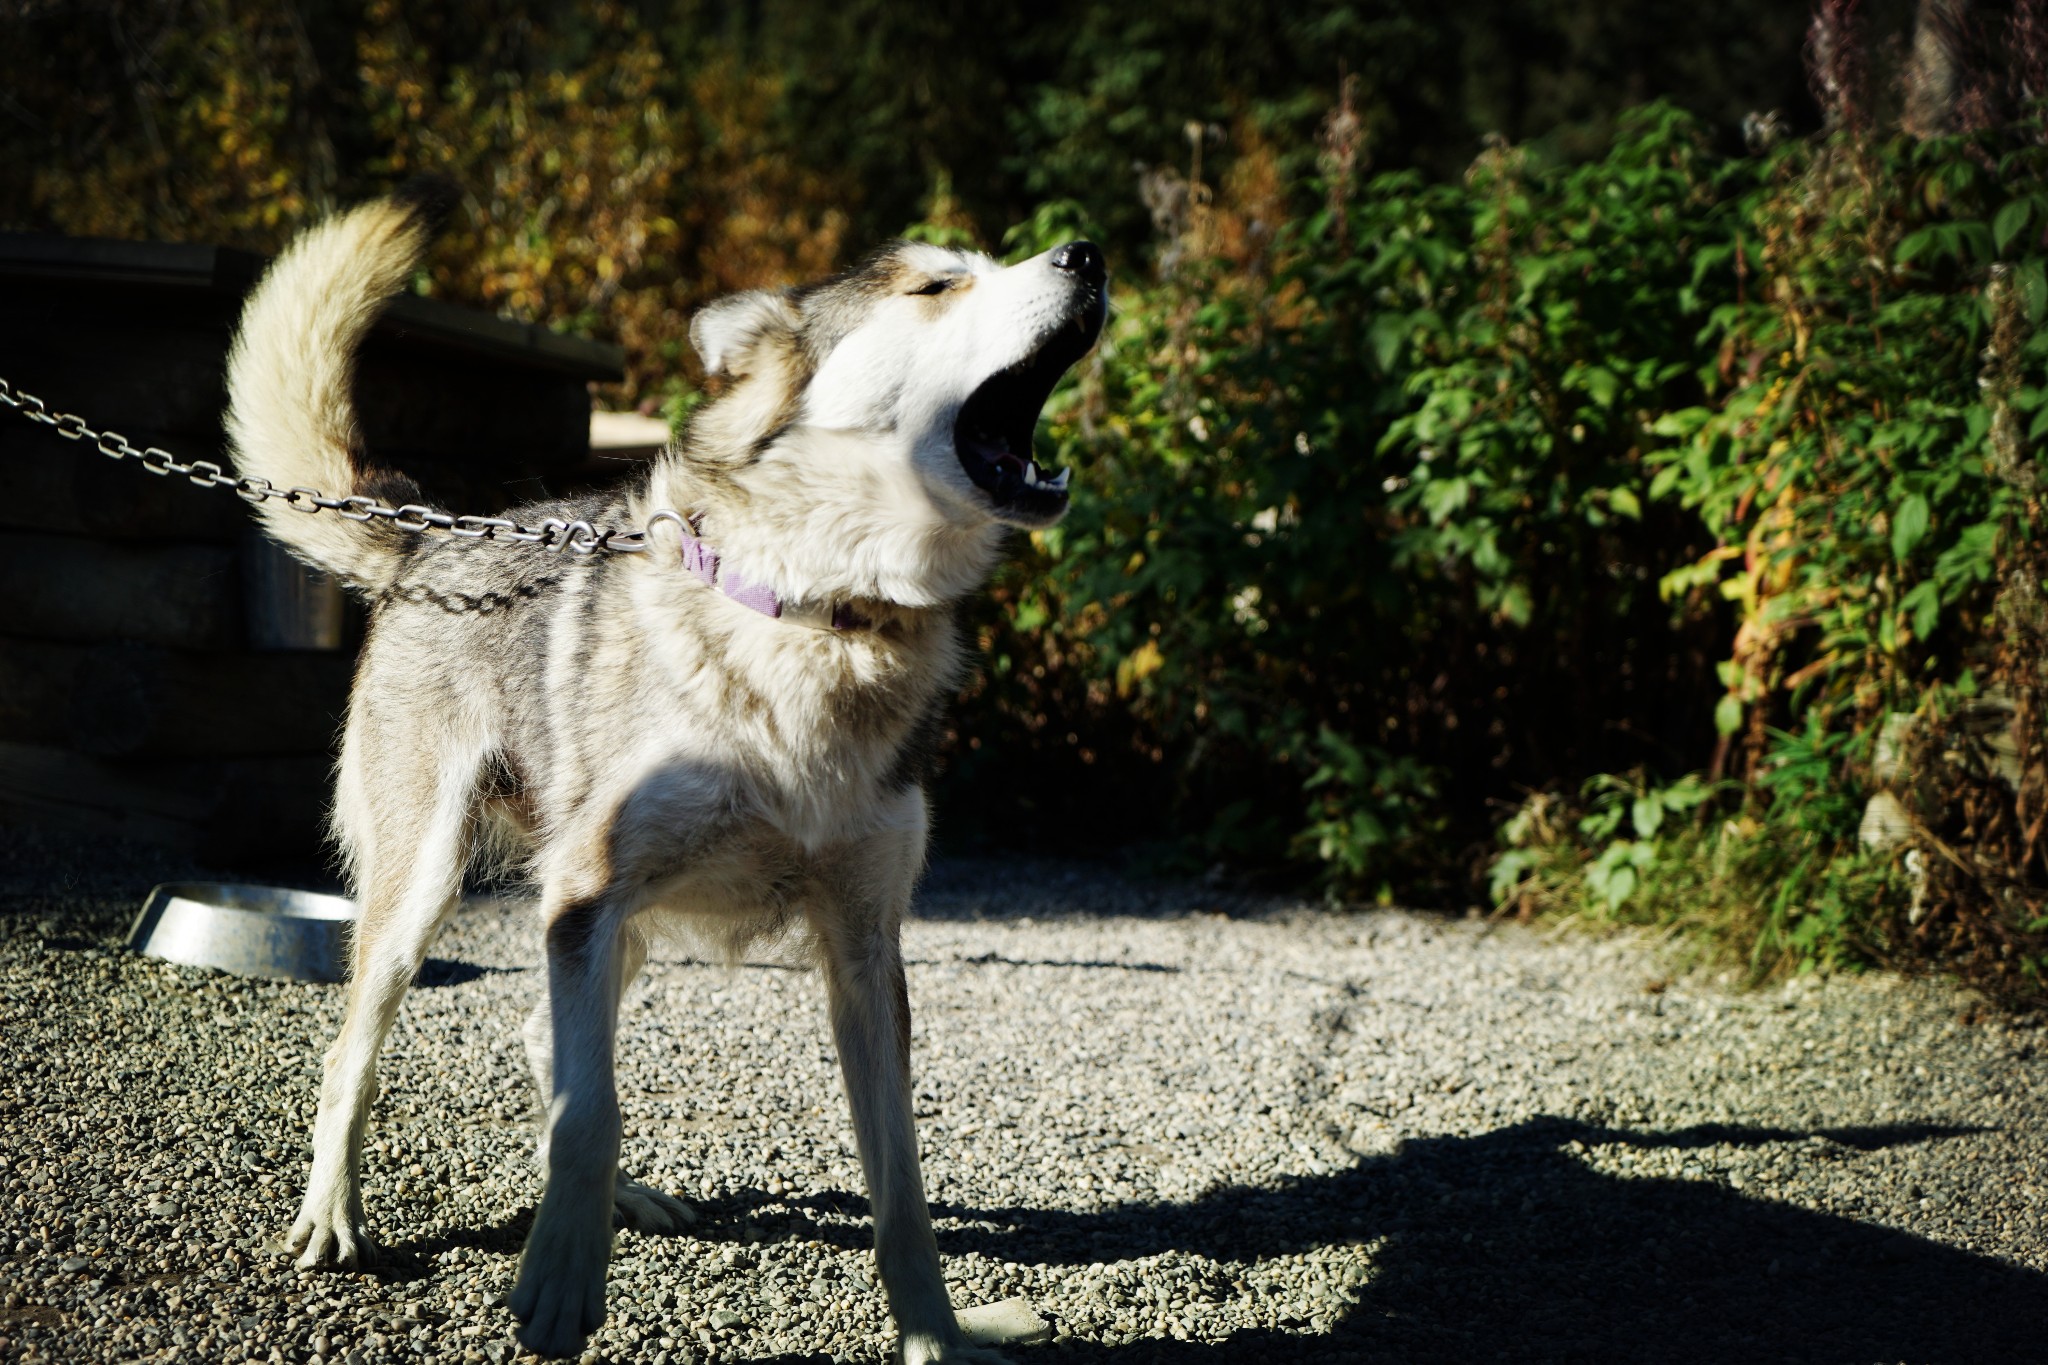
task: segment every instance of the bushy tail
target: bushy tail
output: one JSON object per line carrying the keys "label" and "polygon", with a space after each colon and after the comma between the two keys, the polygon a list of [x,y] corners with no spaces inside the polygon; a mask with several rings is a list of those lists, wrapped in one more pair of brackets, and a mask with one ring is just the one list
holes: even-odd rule
{"label": "bushy tail", "polygon": [[[301,234],[272,266],[247,302],[228,364],[228,431],[234,463],[241,474],[267,479],[276,488],[307,487],[330,496],[382,492],[389,475],[369,483],[352,458],[360,443],[352,396],[354,362],[360,343],[388,300],[408,282],[453,202],[453,186],[432,180],[411,183],[393,196],[343,213]],[[298,557],[370,592],[389,584],[403,557],[402,543],[389,527],[346,519],[329,510],[308,515],[272,498],[259,505],[266,529]]]}

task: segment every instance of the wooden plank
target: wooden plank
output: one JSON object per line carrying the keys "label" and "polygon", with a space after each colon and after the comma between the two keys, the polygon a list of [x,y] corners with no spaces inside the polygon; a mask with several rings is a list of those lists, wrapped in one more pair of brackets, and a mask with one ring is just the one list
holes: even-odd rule
{"label": "wooden plank", "polygon": [[333,764],[327,757],[283,756],[242,759],[216,765],[165,769],[163,778],[195,785],[211,781],[216,800],[204,825],[198,849],[201,858],[243,866],[283,865],[300,867],[328,861],[327,827],[333,787]]}
{"label": "wooden plank", "polygon": [[188,792],[169,788],[124,773],[106,761],[87,758],[63,749],[0,741],[0,819],[90,835],[186,848],[196,847],[202,835],[205,807]]}
{"label": "wooden plank", "polygon": [[[26,422],[10,411],[0,411],[0,483],[8,492],[0,501],[0,527],[109,538],[153,537],[228,543],[254,522],[245,504],[230,491],[201,489],[180,478],[145,474],[132,460],[115,461],[97,453],[89,444],[64,440],[47,427]],[[137,447],[161,446],[187,461],[197,458],[221,459],[218,436],[211,440],[131,428],[124,432]]]}
{"label": "wooden plank", "polygon": [[[365,451],[386,465],[398,454],[427,454],[492,473],[510,459],[525,467],[579,461],[587,456],[590,402],[585,386],[571,380],[373,339],[360,358],[355,388]],[[58,411],[75,413],[96,430],[117,430],[134,439],[139,428],[172,436],[179,444],[164,443],[184,460],[219,450],[226,399],[224,372],[231,330],[223,327],[125,327],[114,337],[73,320],[53,321],[32,334],[0,331],[0,375]]]}
{"label": "wooden plank", "polygon": [[265,755],[325,755],[331,752],[345,707],[354,661],[336,653],[199,653],[128,644],[78,645],[0,637],[0,740],[57,746],[103,757],[239,757]]}
{"label": "wooden plank", "polygon": [[[32,293],[9,296],[5,325],[0,327],[0,375],[61,411],[75,412],[99,430],[142,428],[218,438],[225,402],[225,367],[237,310],[204,304],[184,313],[144,307],[135,297]],[[504,451],[542,462],[581,459],[588,448],[589,393],[581,375],[534,368],[515,357],[542,352],[519,343],[500,350],[449,349],[417,325],[373,331],[359,360],[357,387],[367,450],[437,452],[457,459],[496,460]],[[533,331],[521,324],[502,323],[524,337]]]}
{"label": "wooden plank", "polygon": [[[565,494],[587,486],[589,402],[584,380],[617,361],[609,349],[433,301],[401,300],[364,349],[356,388],[369,460],[414,475],[433,503],[461,512],[491,513],[533,497]],[[8,307],[0,323],[0,377],[102,430],[118,430],[137,446],[159,445],[185,460],[204,457],[223,463],[224,361],[241,301],[221,287],[133,287],[85,278],[54,283],[28,274],[8,279]],[[246,522],[247,511],[230,495],[143,474],[132,463],[111,461],[11,412],[0,412],[0,474],[12,492],[0,513],[0,525],[99,535],[227,539]],[[137,254],[137,271],[217,273],[218,259],[206,251]],[[80,258],[89,275],[109,268],[97,244]]]}
{"label": "wooden plank", "polygon": [[578,389],[588,382],[614,383],[624,379],[625,352],[616,345],[574,336],[442,300],[405,296],[392,300],[380,320],[377,336],[408,340],[443,352],[467,352],[497,370],[515,370],[536,380],[543,374],[565,378]]}
{"label": "wooden plank", "polygon": [[97,837],[125,839],[190,850],[204,858],[244,866],[304,866],[324,857],[325,808],[332,782],[325,757],[298,756],[198,762],[132,763],[83,756],[65,749],[0,741],[0,821],[34,824]]}
{"label": "wooden plank", "polygon": [[224,365],[232,330],[226,325],[149,326],[130,319],[101,323],[70,313],[39,319],[21,316],[10,309],[6,326],[0,329],[0,371],[16,388],[42,398],[52,410],[75,413],[97,430],[115,429],[133,437],[136,428],[217,439],[225,404]]}
{"label": "wooden plank", "polygon": [[[269,262],[264,256],[232,248],[194,244],[125,241],[0,232],[0,276],[8,279],[10,296],[87,300],[108,296],[134,302],[155,296],[174,298],[182,308],[196,310],[211,304],[234,312]],[[624,354],[620,347],[558,332],[452,302],[407,295],[393,300],[379,324],[380,334],[410,338],[444,353],[480,356],[502,367],[559,374],[575,382],[615,382],[623,377]]]}
{"label": "wooden plank", "polygon": [[119,544],[69,536],[0,532],[0,635],[38,640],[83,643],[124,640],[189,649],[236,650],[244,644],[236,550],[228,546],[181,543]]}
{"label": "wooden plank", "polygon": [[520,474],[585,459],[588,449],[590,400],[584,384],[463,357],[439,357],[426,349],[372,340],[361,356],[355,387],[366,452],[375,462],[411,469],[400,457],[431,456],[486,476],[501,475],[510,461]]}
{"label": "wooden plank", "polygon": [[48,329],[99,335],[103,345],[116,347],[127,330],[155,331],[170,328],[204,328],[226,337],[231,334],[242,309],[242,291],[211,291],[143,286],[123,289],[112,285],[45,280],[20,275],[3,278],[8,307],[2,341]]}
{"label": "wooden plank", "polygon": [[175,286],[222,291],[237,295],[251,288],[269,260],[264,256],[236,248],[208,245],[73,237],[50,234],[0,233],[0,273],[19,285],[59,281],[76,292],[89,285],[113,285],[128,293],[140,286]]}

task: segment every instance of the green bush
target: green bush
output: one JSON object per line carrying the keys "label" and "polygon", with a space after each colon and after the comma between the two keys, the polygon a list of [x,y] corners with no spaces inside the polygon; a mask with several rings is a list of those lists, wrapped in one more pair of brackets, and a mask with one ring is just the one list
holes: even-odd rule
{"label": "green bush", "polygon": [[[812,275],[921,210],[939,241],[1019,217],[1003,247],[1022,254],[1083,233],[1111,248],[1117,310],[1104,343],[1052,408],[1046,438],[1079,476],[1068,522],[1030,541],[975,610],[989,663],[961,715],[942,836],[1156,849],[1170,861],[1315,875],[1336,895],[1419,898],[1695,926],[1765,970],[1874,961],[1949,964],[1996,988],[2039,995],[2048,942],[2043,722],[2048,650],[2038,446],[2048,426],[2048,157],[2040,122],[2000,114],[2043,83],[2039,14],[2015,6],[1999,42],[1976,44],[1948,120],[1975,131],[1923,141],[1885,135],[1854,4],[1823,5],[1812,46],[1832,132],[1743,156],[1724,145],[1741,110],[1792,107],[1804,7],[1743,0],[1674,18],[1657,7],[1349,5],[1070,7],[991,17],[877,0],[849,7],[572,4],[514,25],[456,3],[316,0],[295,10],[108,0],[109,23],[79,26],[48,5],[1,22],[0,71],[24,134],[0,143],[0,221],[17,227],[275,246],[308,219],[425,165],[454,171],[475,199],[435,272],[437,290],[622,342],[634,380],[609,400],[687,414],[686,313],[714,293]],[[1708,124],[1661,104],[1616,115],[1617,91],[1641,85],[1717,111]],[[1485,127],[1535,141],[1498,140],[1453,176]]]}
{"label": "green bush", "polygon": [[[1604,157],[1564,167],[1497,143],[1454,185],[1399,172],[1353,188],[1326,156],[1322,179],[1291,184],[1248,135],[1232,182],[1192,188],[1196,208],[1159,281],[1122,287],[1108,343],[1051,415],[1050,436],[1082,488],[1071,516],[1006,577],[984,632],[996,662],[962,732],[1031,753],[1036,777],[976,807],[1086,813],[1084,829],[1172,831],[1186,856],[1314,866],[1335,894],[1469,896],[1488,873],[1497,903],[1696,923],[1747,953],[1756,968],[1945,960],[1992,984],[2030,991],[2044,959],[2041,725],[2040,505],[2034,447],[2047,424],[2047,154],[2035,123],[1922,142],[1846,130],[1751,157],[1720,154],[1687,114],[1655,104],[1623,117]],[[1874,747],[1887,720],[1933,738],[1973,698],[1997,698],[2014,759],[1999,788],[1931,757],[1904,777],[1873,778]],[[1918,827],[1871,852],[1856,838],[1868,797],[1891,789]],[[969,757],[961,780],[985,793],[992,764]]]}
{"label": "green bush", "polygon": [[[1415,173],[1386,174],[1357,192],[1320,183],[1317,210],[1282,221],[1259,175],[1227,186],[1178,251],[1181,266],[1154,287],[1124,287],[1109,343],[1051,427],[1083,490],[1070,517],[1004,585],[1009,614],[995,629],[989,704],[1048,739],[1039,755],[1058,768],[1062,738],[1141,785],[1149,762],[1160,804],[1203,856],[1308,860],[1328,868],[1337,886],[1461,891],[1490,823],[1487,803],[1558,776],[1669,760],[1671,741],[1711,740],[1713,620],[1674,622],[1655,586],[1664,554],[1709,539],[1683,509],[1649,505],[1640,413],[1690,405],[1703,394],[1689,333],[1671,326],[1673,305],[1703,317],[1716,298],[1694,279],[1692,252],[1728,232],[1729,203],[1693,122],[1663,106],[1631,115],[1610,158],[1589,167],[1545,171],[1504,146],[1486,154],[1465,184],[1431,184]],[[1699,655],[1694,678],[1667,667],[1673,647]]]}

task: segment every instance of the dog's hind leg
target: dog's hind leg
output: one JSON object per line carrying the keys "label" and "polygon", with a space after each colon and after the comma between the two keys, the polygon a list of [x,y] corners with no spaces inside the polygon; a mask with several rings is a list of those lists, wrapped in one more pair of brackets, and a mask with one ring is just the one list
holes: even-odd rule
{"label": "dog's hind leg", "polygon": [[313,1160],[303,1204],[286,1242],[301,1268],[329,1266],[355,1267],[373,1258],[375,1249],[366,1234],[360,1187],[361,1151],[369,1110],[377,1095],[376,1060],[406,990],[418,971],[434,933],[455,903],[467,846],[479,755],[443,753],[434,768],[414,770],[414,747],[396,748],[399,760],[370,774],[366,745],[355,743],[345,745],[338,795],[338,817],[356,854],[359,907],[346,1015],[340,1034],[328,1051],[313,1138]]}
{"label": "dog's hind leg", "polygon": [[522,1325],[518,1335],[525,1347],[548,1357],[576,1354],[604,1319],[604,1289],[611,1249],[614,1196],[621,1131],[614,1066],[617,1006],[627,957],[625,922],[632,909],[620,889],[574,898],[551,885],[544,899],[551,1065],[546,1111],[547,1172],[545,1190],[521,1258],[509,1306]]}
{"label": "dog's hind leg", "polygon": [[834,898],[811,908],[810,917],[823,959],[829,1010],[875,1224],[877,1268],[900,1336],[902,1365],[1005,1361],[999,1353],[966,1344],[944,1283],[923,1183],[913,1119],[909,1061],[911,1021],[898,931],[922,860],[924,830],[922,794],[909,793],[918,801],[914,829],[883,834],[837,882]]}
{"label": "dog's hind leg", "polygon": [[[688,1203],[665,1192],[621,1175],[616,1179],[614,1193],[614,1224],[647,1233],[661,1234],[674,1232],[697,1221],[697,1213]],[[545,991],[521,1031],[545,1114],[552,1096],[552,1021],[550,997]],[[644,965],[648,949],[644,937],[631,923],[621,929],[619,999]],[[543,1122],[535,1159],[545,1173],[549,1162],[550,1124]]]}

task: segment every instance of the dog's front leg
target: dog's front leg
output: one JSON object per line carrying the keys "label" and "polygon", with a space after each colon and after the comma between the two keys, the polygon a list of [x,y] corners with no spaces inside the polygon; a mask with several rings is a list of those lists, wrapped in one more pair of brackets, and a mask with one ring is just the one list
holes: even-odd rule
{"label": "dog's front leg", "polygon": [[831,1019],[875,1223],[877,1267],[900,1336],[903,1365],[930,1365],[935,1362],[1003,1362],[1004,1356],[965,1343],[944,1283],[923,1184],[913,1118],[909,1072],[910,1014],[895,913],[874,921],[821,924]]}
{"label": "dog's front leg", "polygon": [[614,1065],[617,1001],[622,963],[621,916],[608,898],[564,905],[549,916],[545,939],[552,1032],[552,1088],[546,1116],[547,1173],[544,1193],[521,1260],[510,1302],[522,1344],[545,1357],[576,1354],[604,1319],[604,1290],[612,1242],[612,1212],[621,1134]]}

